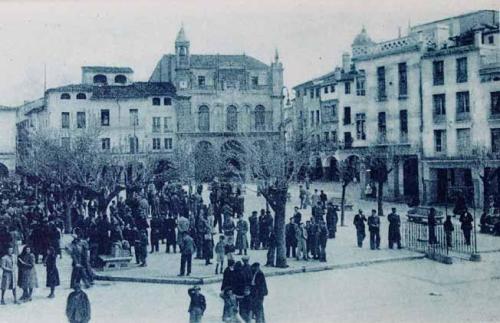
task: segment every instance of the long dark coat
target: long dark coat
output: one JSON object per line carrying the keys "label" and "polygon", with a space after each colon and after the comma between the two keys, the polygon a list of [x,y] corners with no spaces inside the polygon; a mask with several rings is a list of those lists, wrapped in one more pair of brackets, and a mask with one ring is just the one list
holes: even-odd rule
{"label": "long dark coat", "polygon": [[46,256],[46,287],[55,287],[60,285],[59,273],[58,270],[56,262],[57,256],[56,254],[51,254]]}

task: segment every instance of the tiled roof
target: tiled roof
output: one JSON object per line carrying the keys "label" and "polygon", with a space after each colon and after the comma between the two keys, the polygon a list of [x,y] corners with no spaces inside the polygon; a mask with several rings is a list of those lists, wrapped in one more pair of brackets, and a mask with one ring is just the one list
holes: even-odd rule
{"label": "tiled roof", "polygon": [[191,66],[197,68],[213,68],[217,66],[224,68],[224,67],[228,68],[233,67],[237,68],[260,69],[267,69],[268,65],[252,57],[245,55],[191,55],[190,58],[191,62]]}
{"label": "tiled roof", "polygon": [[4,106],[0,105],[0,111],[2,111],[2,110],[4,111],[15,110],[19,109],[16,107]]}
{"label": "tiled roof", "polygon": [[174,96],[176,95],[176,89],[173,84],[166,82],[135,82],[130,85],[124,86],[98,86],[83,84],[68,85],[47,90],[48,93],[53,92],[88,92],[92,93],[91,99],[105,99],[128,98],[144,98],[157,95],[161,96],[165,95]]}
{"label": "tiled roof", "polygon": [[298,89],[296,88],[315,86],[324,83],[335,83],[341,81],[353,80],[358,74],[361,74],[357,71],[351,71],[347,72],[341,71],[341,75],[340,79],[336,79],[336,74],[335,70],[333,71],[328,73],[312,79],[297,85],[292,88],[294,89]]}
{"label": "tiled roof", "polygon": [[129,67],[122,67],[102,66],[82,66],[82,70],[83,72],[102,73],[133,73],[133,70]]}

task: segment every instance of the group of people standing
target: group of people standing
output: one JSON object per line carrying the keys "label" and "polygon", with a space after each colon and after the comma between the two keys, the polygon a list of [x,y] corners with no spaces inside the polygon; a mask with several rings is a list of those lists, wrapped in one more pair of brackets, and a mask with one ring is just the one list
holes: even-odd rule
{"label": "group of people standing", "polygon": [[[376,210],[372,209],[371,214],[368,218],[364,215],[362,210],[360,208],[355,216],[354,215],[353,224],[356,229],[357,244],[359,248],[363,248],[363,243],[366,236],[366,226],[368,226],[370,246],[370,250],[379,250],[381,241],[380,233],[381,225],[380,216],[378,215]],[[395,244],[398,249],[402,249],[401,240],[401,233],[400,229],[401,225],[401,221],[400,216],[396,213],[396,208],[392,208],[391,213],[386,217],[389,223],[388,238],[388,247],[392,250]]]}

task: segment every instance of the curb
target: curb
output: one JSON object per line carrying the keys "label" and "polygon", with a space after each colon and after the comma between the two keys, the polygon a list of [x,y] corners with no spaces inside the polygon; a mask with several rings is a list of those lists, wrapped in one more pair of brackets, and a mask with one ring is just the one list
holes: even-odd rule
{"label": "curb", "polygon": [[[397,258],[378,259],[369,261],[364,261],[345,264],[318,265],[314,266],[301,266],[297,268],[283,269],[271,272],[265,274],[266,277],[273,277],[278,276],[317,272],[333,270],[346,269],[371,265],[376,264],[407,261],[422,259],[426,257],[426,255],[416,255]],[[121,282],[148,283],[160,284],[183,285],[204,285],[218,283],[222,281],[222,276],[199,278],[194,277],[192,278],[158,278],[136,277],[120,277],[107,275],[96,274],[94,280]]]}

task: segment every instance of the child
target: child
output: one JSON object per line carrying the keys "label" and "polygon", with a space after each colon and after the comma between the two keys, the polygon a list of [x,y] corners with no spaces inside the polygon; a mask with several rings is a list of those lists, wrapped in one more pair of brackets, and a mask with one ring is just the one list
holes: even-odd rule
{"label": "child", "polygon": [[220,266],[220,274],[224,273],[223,272],[224,266],[223,268],[225,249],[225,236],[221,235],[218,242],[215,247],[216,257],[216,267],[215,274],[217,275],[219,272],[219,264]]}
{"label": "child", "polygon": [[225,253],[228,260],[234,260],[234,254],[235,250],[234,239],[233,237],[229,237],[226,244],[225,245]]}
{"label": "child", "polygon": [[204,296],[200,292],[200,286],[194,286],[188,290],[188,294],[190,297],[190,303],[188,311],[190,314],[190,323],[200,323],[206,308],[206,301]]}
{"label": "child", "polygon": [[224,322],[233,323],[237,323],[242,322],[238,319],[237,315],[238,311],[238,305],[236,297],[233,293],[231,288],[226,288],[220,295],[220,296],[224,301],[223,313],[222,320]]}

